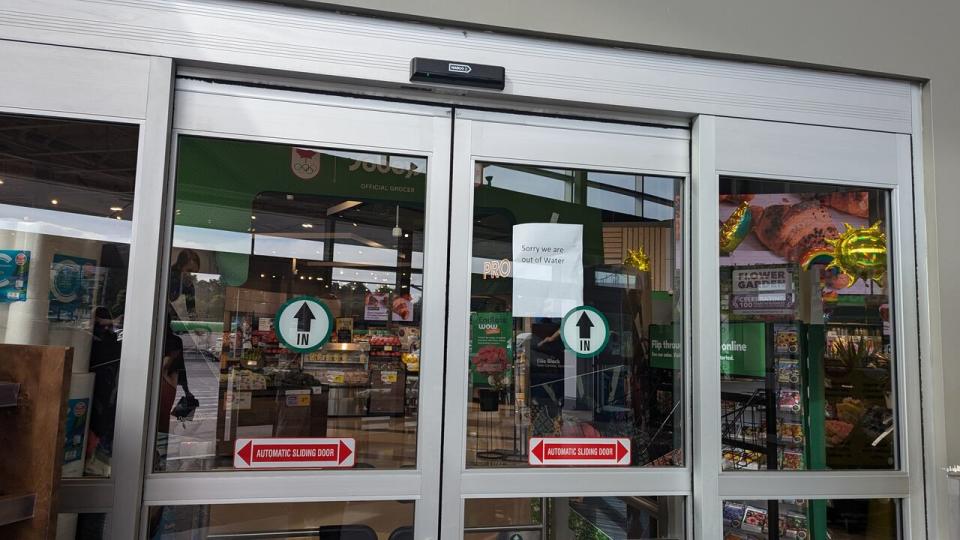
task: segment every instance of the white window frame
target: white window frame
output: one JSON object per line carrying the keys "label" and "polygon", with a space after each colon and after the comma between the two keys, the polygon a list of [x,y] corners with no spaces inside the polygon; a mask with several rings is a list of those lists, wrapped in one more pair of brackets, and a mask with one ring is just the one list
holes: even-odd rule
{"label": "white window frame", "polygon": [[[701,449],[695,458],[698,506],[694,522],[696,538],[720,538],[723,499],[770,499],[901,498],[901,523],[905,540],[926,538],[920,389],[919,322],[916,273],[912,152],[909,135],[706,116],[699,116],[694,124],[694,211],[696,218],[694,237],[695,278],[693,295],[697,300],[694,315],[695,353],[698,359],[695,376],[695,436]],[[891,213],[889,217],[892,278],[892,293],[895,346],[894,380],[897,403],[896,420],[900,468],[890,471],[721,472],[720,418],[717,412],[720,399],[719,242],[717,231],[720,176],[808,182],[889,190]]]}
{"label": "white window frame", "polygon": [[[468,365],[474,178],[476,162],[511,163],[549,167],[668,176],[682,179],[684,192],[684,239],[683,260],[684,342],[688,343],[690,308],[687,229],[690,186],[689,177],[689,129],[603,123],[458,109],[455,116],[452,186],[448,336],[445,403],[442,538],[463,538],[464,500],[472,498],[498,498],[632,495],[683,496],[689,501],[692,487],[690,459],[686,458],[684,467],[576,468],[466,468],[468,387]],[[689,347],[684,347],[683,397],[684,455],[690,456]]]}
{"label": "white window frame", "polygon": [[110,478],[83,477],[61,479],[58,511],[62,513],[109,513],[108,524],[115,538],[124,537],[136,530],[136,519],[139,514],[142,483],[143,444],[148,404],[144,400],[151,371],[153,312],[157,267],[172,89],[173,64],[172,59],[0,40],[0,79],[4,80],[4,91],[0,103],[0,111],[8,113],[136,125],[139,131],[125,315],[124,336],[118,384],[117,409],[114,428],[117,435],[113,449]]}
{"label": "white window frame", "polygon": [[[182,134],[364,152],[413,155],[427,158],[427,188],[425,204],[424,273],[420,392],[417,438],[417,468],[413,470],[366,470],[268,471],[152,472],[152,459],[145,460],[141,473],[145,478],[140,536],[145,535],[146,516],[150,506],[362,500],[415,500],[415,537],[434,539],[439,515],[439,494],[433,486],[439,485],[443,379],[443,339],[446,275],[447,220],[449,193],[450,109],[295,92],[241,87],[179,79],[176,85],[168,193],[171,202],[175,188],[176,141]],[[146,449],[150,456],[155,443],[159,377],[151,381],[151,412]],[[173,208],[170,204],[164,217],[164,246],[159,283],[165,283]],[[156,325],[153,330],[156,343],[162,343],[163,329]],[[156,317],[162,321],[163,304],[158,301]],[[158,364],[160,351],[150,353]]]}

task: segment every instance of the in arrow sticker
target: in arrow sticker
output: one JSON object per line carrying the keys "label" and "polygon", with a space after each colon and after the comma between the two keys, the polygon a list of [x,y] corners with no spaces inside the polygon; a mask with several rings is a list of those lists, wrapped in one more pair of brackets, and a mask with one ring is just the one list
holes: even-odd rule
{"label": "in arrow sticker", "polygon": [[333,317],[326,305],[317,298],[304,296],[291,299],[280,308],[275,316],[274,329],[281,343],[289,349],[301,353],[310,352],[319,348],[330,338],[333,325]]}
{"label": "in arrow sticker", "polygon": [[605,316],[598,310],[590,306],[580,306],[569,311],[564,317],[561,324],[560,332],[562,340],[566,348],[580,357],[590,357],[599,354],[606,346],[609,340],[609,324]]}

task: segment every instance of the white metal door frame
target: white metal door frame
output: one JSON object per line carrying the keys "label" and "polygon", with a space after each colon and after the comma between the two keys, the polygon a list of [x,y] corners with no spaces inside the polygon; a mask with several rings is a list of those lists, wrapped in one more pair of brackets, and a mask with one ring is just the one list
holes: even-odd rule
{"label": "white metal door frame", "polygon": [[0,77],[5,81],[0,110],[6,113],[137,125],[139,129],[131,240],[125,309],[125,328],[118,388],[115,432],[124,434],[114,442],[111,478],[81,477],[60,480],[59,511],[65,513],[111,513],[106,534],[120,539],[134,533],[139,512],[142,483],[143,444],[148,404],[143,400],[151,371],[150,358],[157,265],[172,91],[173,63],[172,59],[0,40]]}
{"label": "white metal door frame", "polygon": [[[455,116],[450,236],[449,306],[444,439],[442,539],[463,538],[464,500],[471,498],[490,498],[637,495],[692,496],[691,466],[681,467],[594,469],[470,469],[466,468],[468,351],[472,244],[474,164],[478,161],[510,162],[553,167],[671,176],[683,179],[685,201],[689,199],[689,131],[685,129],[599,123],[458,109]],[[689,402],[684,402],[685,455],[690,456]],[[685,328],[689,327],[689,297],[686,293],[688,270],[684,263]],[[690,369],[689,347],[685,347],[684,370]],[[685,375],[683,390],[685,397],[690,394],[689,377]],[[685,234],[684,258],[689,253]]]}
{"label": "white metal door frame", "polygon": [[[694,316],[695,349],[698,360],[695,373],[695,443],[701,448],[695,455],[696,508],[694,526],[696,538],[719,538],[723,499],[864,498],[901,498],[904,538],[925,539],[924,471],[920,393],[919,330],[914,218],[913,159],[909,136],[825,127],[699,116],[694,127],[694,207],[696,211],[693,255],[696,274],[693,293],[698,302]],[[894,311],[896,419],[900,467],[891,471],[721,472],[720,420],[717,410],[720,396],[719,281],[719,244],[717,236],[719,177],[732,176],[880,188],[890,191],[890,239]]]}

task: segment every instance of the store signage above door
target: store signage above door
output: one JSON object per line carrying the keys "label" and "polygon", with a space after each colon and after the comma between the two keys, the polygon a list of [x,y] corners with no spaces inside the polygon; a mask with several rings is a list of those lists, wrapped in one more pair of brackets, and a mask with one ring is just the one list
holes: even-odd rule
{"label": "store signage above door", "polygon": [[501,90],[505,88],[505,67],[445,60],[421,58],[412,58],[410,82],[418,82]]}
{"label": "store signage above door", "polygon": [[356,445],[354,438],[240,438],[235,441],[234,468],[243,469],[286,468],[349,468],[354,466]]}
{"label": "store signage above door", "polygon": [[529,444],[528,464],[535,466],[629,466],[631,462],[631,441],[627,438],[552,438],[532,437]]}

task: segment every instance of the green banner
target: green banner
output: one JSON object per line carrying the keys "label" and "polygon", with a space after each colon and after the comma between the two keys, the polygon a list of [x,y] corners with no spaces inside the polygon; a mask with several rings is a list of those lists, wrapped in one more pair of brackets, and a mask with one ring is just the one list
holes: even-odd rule
{"label": "green banner", "polygon": [[726,375],[735,375],[761,377],[766,375],[766,362],[765,323],[757,322],[738,322],[721,324],[721,372]]}
{"label": "green banner", "polygon": [[[404,167],[394,167],[372,162],[381,156],[308,149],[281,144],[181,136],[178,141],[176,208],[175,225],[235,232],[252,232],[255,224],[251,217],[258,195],[273,193],[295,197],[300,195],[329,197],[360,201],[386,201],[412,208],[423,208],[426,188],[425,171],[417,170],[412,161]],[[225,282],[230,285],[242,285],[247,279],[249,254],[218,252],[216,258]],[[391,157],[402,164],[402,159]]]}
{"label": "green banner", "polygon": [[678,369],[682,361],[682,351],[681,342],[682,336],[675,336],[674,331],[674,325],[649,325],[650,347],[650,363],[652,367],[668,369]]}
{"label": "green banner", "polygon": [[[724,375],[754,376],[761,377],[765,375],[766,363],[765,323],[727,323],[721,325],[721,370]],[[650,345],[650,362],[652,367],[671,369],[677,369],[682,360],[681,336],[675,334],[674,325],[649,325]]]}

